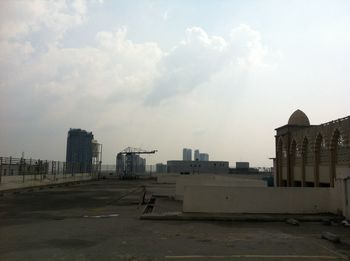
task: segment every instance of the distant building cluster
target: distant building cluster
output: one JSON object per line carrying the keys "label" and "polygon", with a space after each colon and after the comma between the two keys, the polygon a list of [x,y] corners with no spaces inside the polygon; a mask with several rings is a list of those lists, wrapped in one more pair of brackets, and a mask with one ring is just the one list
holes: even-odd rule
{"label": "distant building cluster", "polygon": [[140,155],[134,154],[127,155],[127,156],[123,154],[118,154],[116,163],[117,169],[117,173],[122,175],[128,169],[129,172],[135,174],[141,174],[146,172],[146,159],[141,157]]}
{"label": "distant building cluster", "polygon": [[[200,152],[197,148],[194,152],[194,155],[193,160],[196,161],[209,161],[209,154],[207,153],[200,153]],[[183,151],[183,161],[192,161],[192,149],[186,148],[184,148]]]}

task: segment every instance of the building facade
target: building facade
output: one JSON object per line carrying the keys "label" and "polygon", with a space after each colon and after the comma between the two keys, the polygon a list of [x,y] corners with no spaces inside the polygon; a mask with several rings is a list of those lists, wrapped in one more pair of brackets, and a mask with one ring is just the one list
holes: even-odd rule
{"label": "building facade", "polygon": [[208,173],[215,174],[220,173],[225,174],[229,173],[229,162],[225,161],[190,161],[170,160],[172,161],[167,161],[167,172],[169,173],[190,174],[195,174]]}
{"label": "building facade", "polygon": [[183,151],[183,160],[186,161],[191,161],[192,159],[192,150],[187,148],[184,148]]}
{"label": "building facade", "polygon": [[349,147],[350,125],[350,116],[318,125],[310,125],[309,119],[304,112],[297,110],[289,118],[288,124],[276,129],[275,142],[276,159],[275,162],[275,178],[277,186],[301,187],[333,187],[337,177],[350,172],[350,151]]}
{"label": "building facade", "polygon": [[194,161],[199,161],[200,159],[200,153],[198,149],[197,148],[194,152]]}
{"label": "building facade", "polygon": [[144,174],[146,171],[146,159],[141,157],[139,156],[141,155],[134,154],[130,154],[124,155],[120,153],[118,153],[116,159],[116,171],[118,175],[131,175]]}
{"label": "building facade", "polygon": [[162,163],[157,163],[156,166],[156,172],[159,173],[167,173],[167,165]]}
{"label": "building facade", "polygon": [[94,137],[92,133],[81,129],[71,129],[68,131],[67,142],[66,158],[67,168],[68,171],[74,173],[91,172],[92,166],[92,159],[93,155],[92,142]]}
{"label": "building facade", "polygon": [[199,160],[202,161],[209,161],[209,155],[206,153],[200,153],[199,156]]}

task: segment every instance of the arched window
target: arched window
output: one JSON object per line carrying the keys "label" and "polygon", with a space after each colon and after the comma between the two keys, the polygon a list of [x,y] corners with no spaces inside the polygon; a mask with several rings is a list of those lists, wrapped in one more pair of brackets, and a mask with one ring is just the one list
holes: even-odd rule
{"label": "arched window", "polygon": [[335,154],[335,163],[341,165],[346,164],[348,161],[348,153],[349,153],[347,149],[344,136],[342,135],[338,129],[334,132],[332,143],[333,141],[333,147]]}
{"label": "arched window", "polygon": [[302,186],[312,187],[314,186],[314,182],[309,179],[307,179],[307,176],[313,175],[313,173],[310,173],[309,166],[312,165],[313,161],[313,157],[314,155],[310,147],[309,142],[307,137],[305,137],[303,141],[302,150]]}
{"label": "arched window", "polygon": [[296,149],[297,145],[295,140],[293,140],[291,144],[290,159],[290,171],[288,179],[289,186],[294,186],[294,170],[296,159]]}
{"label": "arched window", "polygon": [[344,165],[348,163],[348,159],[349,157],[348,155],[349,151],[346,145],[346,141],[344,137],[338,129],[336,129],[333,134],[330,147],[331,151],[331,155],[330,160],[331,158],[330,169],[330,180],[331,186],[334,186],[334,181],[336,177],[336,171],[337,165]]}
{"label": "arched window", "polygon": [[325,138],[319,133],[317,136],[315,146],[315,184],[316,186],[329,187],[330,185],[329,170],[329,150],[328,150]]}
{"label": "arched window", "polygon": [[277,183],[279,186],[283,186],[284,185],[283,178],[283,170],[284,160],[285,162],[283,155],[283,142],[281,138],[278,140],[277,149],[277,178]]}

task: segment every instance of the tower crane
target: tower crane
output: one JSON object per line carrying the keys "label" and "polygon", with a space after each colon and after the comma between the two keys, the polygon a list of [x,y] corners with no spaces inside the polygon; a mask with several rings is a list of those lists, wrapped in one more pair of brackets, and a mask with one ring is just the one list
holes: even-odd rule
{"label": "tower crane", "polygon": [[120,176],[122,178],[131,179],[136,177],[136,173],[138,164],[138,162],[134,162],[139,160],[135,156],[135,155],[146,154],[153,154],[157,152],[157,150],[153,150],[149,151],[138,148],[136,148],[128,147],[123,150],[117,154],[117,172]]}

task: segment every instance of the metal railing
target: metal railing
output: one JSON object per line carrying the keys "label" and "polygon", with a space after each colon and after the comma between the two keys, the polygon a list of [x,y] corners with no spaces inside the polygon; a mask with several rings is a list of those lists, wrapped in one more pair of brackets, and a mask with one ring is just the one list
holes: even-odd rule
{"label": "metal railing", "polygon": [[0,157],[0,184],[2,183],[4,177],[16,176],[17,177],[21,176],[23,184],[27,179],[41,180],[48,179],[55,180],[72,176],[83,173],[98,177],[101,170],[101,164],[69,163],[58,161],[35,159],[30,159],[10,157]]}

